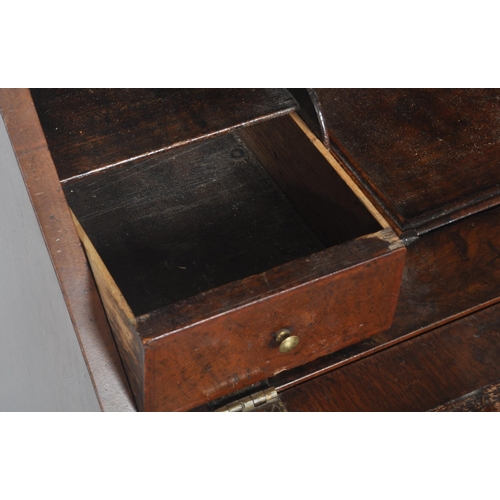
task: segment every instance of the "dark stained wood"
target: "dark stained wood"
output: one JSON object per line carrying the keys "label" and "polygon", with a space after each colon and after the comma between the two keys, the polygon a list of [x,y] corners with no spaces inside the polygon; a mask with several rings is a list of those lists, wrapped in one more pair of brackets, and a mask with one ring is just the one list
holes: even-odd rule
{"label": "dark stained wood", "polygon": [[280,375],[270,382],[272,386],[284,389],[300,382],[357,360],[436,327],[500,301],[500,208],[496,208],[454,223],[422,236],[407,248],[407,256],[399,299],[392,326],[385,332],[300,368]]}
{"label": "dark stained wood", "polygon": [[327,147],[329,146],[329,139],[327,130],[320,101],[314,89],[308,88],[289,88],[288,90],[296,100],[299,106],[296,112],[297,112],[307,125],[323,144]]}
{"label": "dark stained wood", "polygon": [[161,151],[206,137],[222,133],[239,126],[291,112],[296,108],[296,102],[285,89],[32,89],[31,93],[60,178],[64,181],[138,157]]}
{"label": "dark stained wood", "polygon": [[500,200],[500,89],[316,89],[323,111],[330,137],[332,150],[378,207],[390,217],[394,228],[403,231],[414,229],[421,234],[473,213],[498,205]]}
{"label": "dark stained wood", "polygon": [[[386,291],[388,304],[399,297],[399,287],[390,282],[397,282],[404,263],[406,249],[390,229],[388,229],[325,250],[277,267],[260,274],[248,277],[238,282],[228,284],[208,291],[137,318],[143,339],[148,342],[156,337],[160,331],[174,331],[187,327],[201,319],[205,320],[269,298],[299,287],[310,286],[317,280],[348,271],[352,273],[365,273],[357,266],[368,267],[379,265],[388,265],[388,273],[379,277],[381,290]],[[363,288],[360,278],[359,287],[359,300],[369,292]],[[379,311],[380,317],[387,316],[389,307]],[[364,264],[375,259],[380,259],[380,263]],[[389,268],[395,273],[389,275]],[[344,298],[339,303],[348,302]],[[334,289],[330,293],[338,293]]]}
{"label": "dark stained wood", "polygon": [[295,123],[293,116],[289,115],[241,129],[239,134],[283,191],[326,246],[330,246],[350,240],[365,234],[373,233],[381,229],[380,225],[328,162],[319,150]]}
{"label": "dark stained wood", "polygon": [[289,411],[425,411],[454,399],[478,388],[499,380],[500,376],[500,333],[497,328],[500,321],[500,304],[466,317],[386,350],[280,393],[283,401]]}
{"label": "dark stained wood", "polygon": [[93,243],[134,313],[138,316],[221,285],[253,275],[324,249],[324,245],[306,224],[246,146],[231,133],[223,136],[162,154],[93,176],[84,178],[65,187],[68,203]]}
{"label": "dark stained wood", "polygon": [[90,270],[71,218],[46,141],[28,90],[24,89],[0,89],[0,110],[4,119],[37,217],[60,284],[77,337],[80,344],[99,403],[103,411],[135,411],[135,407],[117,350]]}
{"label": "dark stained wood", "polygon": [[[462,113],[465,101],[445,113],[442,124],[429,115],[429,128],[425,124],[426,104],[433,100],[425,96],[425,91],[420,91],[423,99],[416,94],[416,117],[407,112],[409,124],[401,126],[402,118],[390,108],[383,114],[362,115],[363,106],[376,108],[375,103],[354,98],[350,101],[355,115],[381,125],[364,144],[363,123],[353,122],[353,130],[361,129],[354,142],[365,156],[378,147],[379,158],[387,162],[397,153],[401,159],[398,173],[391,170],[371,173],[384,177],[376,183],[382,185],[402,174],[405,166],[409,165],[422,175],[395,181],[395,197],[400,196],[403,218],[398,219],[396,205],[391,216],[400,230],[414,227],[423,235],[408,246],[408,262],[393,326],[387,331],[297,368],[280,373],[270,381],[287,395],[300,388],[301,396],[295,396],[293,409],[344,409],[348,408],[401,410],[479,407],[487,408],[494,397],[493,388],[500,377],[498,370],[497,306],[477,311],[500,300],[500,208],[494,208],[469,217],[471,212],[483,210],[495,204],[496,169],[474,156],[494,152],[494,125],[492,115],[485,119],[484,137],[480,137],[481,124],[479,118],[461,129],[452,112]],[[53,174],[54,168],[27,91],[4,91],[0,92],[1,106],[57,272],[103,409],[132,408],[121,368],[93,282],[68,220],[67,208]],[[171,308],[186,317],[174,327],[182,328],[198,314],[210,314],[210,307],[198,301],[195,308],[192,304],[174,304]],[[398,141],[398,129],[402,140],[421,145],[431,162],[414,163],[402,161],[411,154]],[[390,208],[389,195],[365,183],[353,174],[379,207]],[[450,159],[464,157],[460,171],[451,170],[442,183],[437,182],[443,175],[437,164],[450,168],[460,162],[445,164],[446,155],[442,155],[442,164],[436,160],[448,148]],[[454,176],[468,172],[478,173],[477,181],[470,182],[471,199],[452,183],[462,182]],[[384,121],[395,126],[394,143],[382,141]],[[145,342],[155,327],[157,315],[144,317]],[[235,305],[241,299],[243,307],[258,297],[258,293],[247,298],[242,290],[240,295],[228,295]],[[424,197],[424,213],[412,212],[415,194]],[[466,145],[467,134],[476,137],[477,152]],[[434,211],[432,204],[439,199],[445,202],[443,212]],[[188,384],[174,387],[178,392],[189,387],[189,373],[182,374]],[[317,377],[314,386],[302,382],[325,372],[327,377]],[[306,392],[309,388],[321,397],[316,404]],[[205,364],[204,380],[209,379],[214,369]],[[345,153],[339,146],[334,153],[345,162]],[[468,216],[468,218],[442,227],[444,223]],[[465,141],[462,151],[453,138]],[[465,96],[478,91],[464,91],[455,94]],[[439,135],[440,130],[448,131],[448,138]],[[435,181],[435,185],[424,182],[424,177]],[[164,380],[164,385],[169,388],[173,381]],[[494,191],[488,193],[488,178]],[[339,124],[347,130],[349,122]],[[421,125],[420,133],[412,123]],[[476,170],[473,159],[479,159]],[[125,317],[129,324],[136,320]]]}
{"label": "dark stained wood", "polygon": [[[279,267],[262,274],[211,290],[189,300],[183,301],[138,319],[137,327],[145,347],[145,410],[186,410],[257,382],[277,373],[367,337],[389,326],[397,299],[400,277],[404,263],[405,249],[388,229],[374,236],[364,237]],[[301,339],[298,348],[286,354],[280,353],[274,336],[281,328],[288,328]]]}
{"label": "dark stained wood", "polygon": [[[121,294],[85,235],[81,236],[84,243],[128,372],[138,407],[147,411],[186,410],[263,380],[273,374],[297,365],[387,328],[391,321],[398,294],[400,279],[404,263],[405,249],[389,229],[376,234],[355,240],[234,283],[208,291],[192,298],[136,318],[123,302]],[[274,335],[284,326],[303,339],[297,349],[286,355],[280,353]],[[143,352],[137,345],[140,340],[144,346]]]}
{"label": "dark stained wood", "polygon": [[428,411],[437,412],[500,412],[500,382],[496,382],[451,401],[442,405],[436,407]]}
{"label": "dark stained wood", "polygon": [[[373,217],[349,191],[323,153],[318,152],[296,117],[273,120],[263,134],[269,134],[275,160],[263,162],[272,171],[288,167],[298,179],[305,179],[300,197],[293,189],[284,189],[296,206],[298,213],[245,144],[233,133],[189,145],[88,176],[64,185],[68,201],[82,227],[79,234],[85,244],[140,410],[186,410],[261,381],[270,376],[381,332],[390,325],[397,299],[406,250],[390,229],[380,230]],[[297,349],[287,355],[280,354],[274,336],[283,327],[303,337]],[[298,214],[305,212],[314,229],[323,229],[322,238],[330,246],[362,234],[365,235],[327,250]],[[318,192],[325,199],[312,212],[302,206],[314,199]],[[262,133],[258,142],[249,139],[250,147],[263,151]],[[290,178],[277,176],[277,182],[286,185]],[[331,217],[344,218],[342,223],[330,224]]]}

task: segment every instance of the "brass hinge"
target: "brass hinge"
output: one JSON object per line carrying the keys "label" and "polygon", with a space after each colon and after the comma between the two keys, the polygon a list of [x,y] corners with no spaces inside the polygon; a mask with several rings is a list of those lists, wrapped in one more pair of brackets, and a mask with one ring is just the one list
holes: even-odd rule
{"label": "brass hinge", "polygon": [[277,391],[273,388],[269,388],[228,404],[214,411],[217,412],[249,412],[253,411],[260,412],[287,412],[287,409],[279,397]]}

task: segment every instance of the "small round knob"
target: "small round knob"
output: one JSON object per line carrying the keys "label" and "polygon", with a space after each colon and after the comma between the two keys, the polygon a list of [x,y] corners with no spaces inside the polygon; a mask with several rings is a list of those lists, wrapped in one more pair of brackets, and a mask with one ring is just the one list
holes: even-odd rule
{"label": "small round knob", "polygon": [[290,330],[286,329],[282,329],[277,333],[275,337],[276,341],[280,344],[279,349],[280,353],[287,353],[294,349],[298,345],[299,341],[299,336],[292,336]]}

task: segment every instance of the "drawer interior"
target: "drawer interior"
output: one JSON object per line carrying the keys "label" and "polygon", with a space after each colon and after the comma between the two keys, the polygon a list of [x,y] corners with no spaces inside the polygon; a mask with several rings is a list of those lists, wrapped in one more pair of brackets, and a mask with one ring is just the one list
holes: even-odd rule
{"label": "drawer interior", "polygon": [[326,248],[304,221],[252,153],[234,133],[161,155],[108,172],[94,179],[86,178],[65,188],[67,200],[135,314],[140,315],[227,283],[258,273]]}
{"label": "drawer interior", "polygon": [[[302,106],[284,89],[227,89],[214,91],[203,89],[81,89],[31,91],[64,192],[102,299],[138,408],[147,411],[188,410],[385,331],[391,324],[399,292],[406,252],[403,244],[351,178],[295,112]],[[284,330],[295,337],[292,351],[283,351],[276,333]]]}
{"label": "drawer interior", "polygon": [[380,225],[298,127],[294,117],[285,116],[217,137],[170,150],[66,183],[64,189],[69,204],[136,317],[209,290],[268,270],[363,235],[379,231]]}

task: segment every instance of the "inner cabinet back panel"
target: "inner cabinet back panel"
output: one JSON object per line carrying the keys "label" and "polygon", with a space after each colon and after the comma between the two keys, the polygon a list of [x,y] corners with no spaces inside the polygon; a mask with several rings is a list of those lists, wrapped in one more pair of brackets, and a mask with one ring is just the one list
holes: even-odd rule
{"label": "inner cabinet back panel", "polygon": [[127,161],[231,130],[235,128],[288,113],[297,107],[296,101],[286,89],[30,89],[61,182]]}
{"label": "inner cabinet back panel", "polygon": [[324,245],[307,225],[243,142],[232,133],[224,136],[165,153],[68,184],[64,189],[70,206],[90,238],[134,313],[138,316],[224,284],[239,280],[324,249]]}

